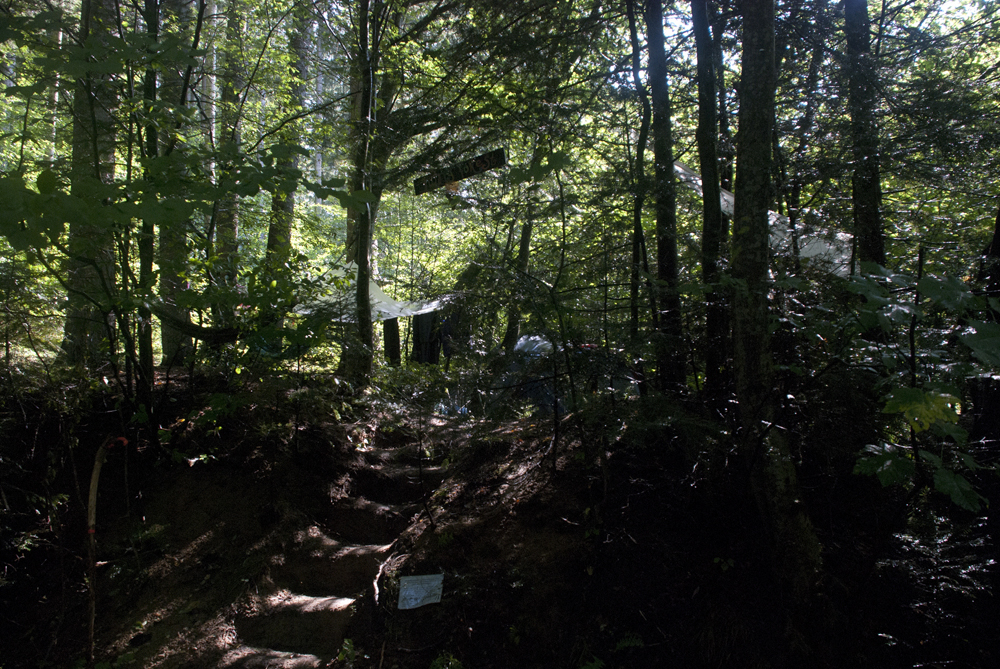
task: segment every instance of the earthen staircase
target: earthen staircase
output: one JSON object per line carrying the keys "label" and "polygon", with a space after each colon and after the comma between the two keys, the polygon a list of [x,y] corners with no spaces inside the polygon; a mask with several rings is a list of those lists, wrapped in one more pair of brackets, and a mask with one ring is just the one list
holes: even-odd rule
{"label": "earthen staircase", "polygon": [[394,448],[371,449],[360,453],[363,459],[354,464],[344,496],[331,503],[316,523],[298,533],[282,554],[274,557],[265,578],[234,622],[238,643],[229,650],[218,666],[269,669],[301,669],[326,666],[340,651],[361,596],[371,596],[383,565],[391,556],[396,538],[424,508],[424,501],[445,477],[441,466],[431,466],[415,445]]}

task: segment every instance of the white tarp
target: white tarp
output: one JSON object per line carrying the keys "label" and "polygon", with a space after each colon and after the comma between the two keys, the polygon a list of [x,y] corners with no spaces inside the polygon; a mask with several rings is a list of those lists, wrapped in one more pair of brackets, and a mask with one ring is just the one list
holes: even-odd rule
{"label": "white tarp", "polygon": [[[840,276],[848,276],[850,272],[850,264],[852,245],[852,236],[846,233],[812,230],[803,226],[796,229],[796,237],[799,258],[811,262],[819,262],[831,272]],[[772,211],[769,215],[769,232],[772,251],[782,255],[792,255],[792,238],[788,218]],[[676,174],[681,184],[696,192],[699,196],[703,194],[701,177],[697,172],[678,160],[674,165]],[[721,188],[720,202],[723,213],[730,218],[734,216],[735,194]]]}
{"label": "white tarp", "polygon": [[[306,314],[321,313],[336,321],[351,322],[355,321],[356,297],[356,267],[351,264],[344,267],[333,269],[330,273],[341,286],[332,289],[331,294],[301,307],[297,311]],[[394,318],[412,316],[438,310],[445,306],[448,299],[444,297],[422,301],[403,301],[390,298],[372,278],[369,283],[369,291],[373,321],[382,321]]]}

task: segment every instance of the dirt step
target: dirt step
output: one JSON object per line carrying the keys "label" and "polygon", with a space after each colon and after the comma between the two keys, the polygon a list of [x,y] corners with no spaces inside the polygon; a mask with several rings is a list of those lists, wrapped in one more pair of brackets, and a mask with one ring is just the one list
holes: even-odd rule
{"label": "dirt step", "polygon": [[237,668],[242,669],[317,669],[325,665],[323,659],[315,655],[279,651],[267,648],[258,648],[247,646],[239,646],[230,650],[217,665],[221,669]]}
{"label": "dirt step", "polygon": [[270,568],[270,577],[275,586],[306,595],[326,595],[355,596],[372,586],[381,565],[388,556],[392,544],[347,546],[327,537],[329,543],[316,544],[286,553]]}
{"label": "dirt step", "polygon": [[315,597],[282,591],[267,598],[259,609],[236,619],[236,631],[242,641],[248,645],[282,651],[293,651],[299,654],[313,654],[330,657],[337,654],[342,644],[345,631],[353,615],[354,598],[332,597]]}
{"label": "dirt step", "polygon": [[420,504],[395,505],[378,503],[362,498],[351,497],[337,502],[324,513],[322,520],[329,533],[347,542],[362,545],[385,544],[392,542],[409,524],[412,519],[422,508]]}
{"label": "dirt step", "polygon": [[413,465],[393,464],[355,470],[352,474],[352,494],[364,497],[371,500],[392,504],[420,501],[434,491],[446,477],[446,471],[440,467],[421,467]]}
{"label": "dirt step", "polygon": [[422,466],[426,467],[440,465],[446,457],[446,453],[440,448],[429,454],[420,446],[415,443],[402,446],[392,447],[370,447],[358,452],[369,465],[377,466],[392,463],[404,465]]}

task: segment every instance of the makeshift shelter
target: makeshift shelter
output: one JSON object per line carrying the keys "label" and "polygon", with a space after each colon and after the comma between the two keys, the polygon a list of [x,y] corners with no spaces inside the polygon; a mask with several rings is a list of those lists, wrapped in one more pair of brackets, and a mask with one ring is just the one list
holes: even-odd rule
{"label": "makeshift shelter", "polygon": [[[304,315],[313,316],[322,316],[332,321],[343,322],[354,322],[356,309],[356,269],[353,263],[330,271],[332,279],[329,294],[312,302],[300,306],[296,311]],[[449,302],[447,297],[418,301],[395,300],[387,295],[374,280],[370,278],[369,291],[373,321],[383,321],[395,318],[425,314],[442,309]]]}
{"label": "makeshift shelter", "polygon": [[[797,244],[798,256],[801,260],[824,269],[839,276],[849,276],[853,242],[852,236],[846,233],[801,226],[792,229],[788,218],[772,211],[769,215],[770,245],[773,253],[785,256],[792,256],[794,248],[793,244]],[[703,194],[701,177],[698,172],[678,160],[674,165],[676,174],[681,184],[694,191],[700,196]],[[735,194],[722,188],[720,195],[720,202],[723,213],[731,219],[734,214]]]}

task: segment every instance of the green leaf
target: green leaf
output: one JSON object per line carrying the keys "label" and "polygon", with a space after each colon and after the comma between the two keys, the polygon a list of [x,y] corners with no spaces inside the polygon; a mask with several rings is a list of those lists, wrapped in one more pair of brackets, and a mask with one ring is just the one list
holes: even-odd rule
{"label": "green leaf", "polygon": [[936,436],[950,438],[958,445],[964,445],[968,439],[968,431],[956,424],[939,422],[934,424],[932,431]]}
{"label": "green leaf", "polygon": [[938,422],[954,423],[958,421],[958,415],[955,409],[959,401],[957,397],[950,394],[916,388],[899,388],[889,393],[883,413],[903,413],[909,425],[917,432],[925,431]]}
{"label": "green leaf", "polygon": [[920,449],[919,454],[921,459],[929,463],[936,468],[941,468],[943,465],[943,461],[941,457],[931,452],[924,449]]}
{"label": "green leaf", "polygon": [[863,297],[867,303],[877,306],[884,306],[890,303],[888,291],[881,283],[871,278],[863,276],[855,276],[850,278],[846,285],[847,290]]}
{"label": "green leaf", "polygon": [[380,198],[369,191],[361,190],[349,192],[341,191],[334,191],[333,193],[338,199],[343,207],[351,209],[361,209],[365,204],[377,202]]}
{"label": "green leaf", "polygon": [[40,193],[45,194],[52,194],[56,192],[58,188],[58,180],[54,172],[50,170],[44,170],[38,174],[36,181],[36,185]]}
{"label": "green leaf", "polygon": [[985,364],[1000,367],[1000,324],[980,321],[971,321],[967,324],[974,330],[959,337],[962,342],[971,349],[974,356]]}
{"label": "green leaf", "polygon": [[968,453],[960,453],[959,457],[967,468],[974,471],[976,470],[983,469],[983,466],[978,464],[972,456]]}
{"label": "green leaf", "polygon": [[874,455],[859,459],[854,468],[854,474],[876,475],[884,487],[911,481],[915,472],[915,463],[900,447],[889,444],[884,444],[877,446],[869,446],[866,450]]}
{"label": "green leaf", "polygon": [[921,279],[917,285],[920,293],[945,309],[953,312],[960,313],[981,307],[981,299],[974,294],[963,281],[955,277],[942,278],[934,276],[928,276]]}
{"label": "green leaf", "polygon": [[20,86],[9,86],[5,88],[5,95],[13,97],[14,96],[22,96],[25,98],[29,98],[35,94],[43,92],[47,87],[47,83],[43,81],[32,85]]}
{"label": "green leaf", "polygon": [[969,511],[978,512],[984,503],[988,504],[988,500],[977,492],[972,486],[970,482],[961,475],[948,468],[941,467],[934,473],[934,481],[935,489],[944,494],[948,495],[955,504]]}

